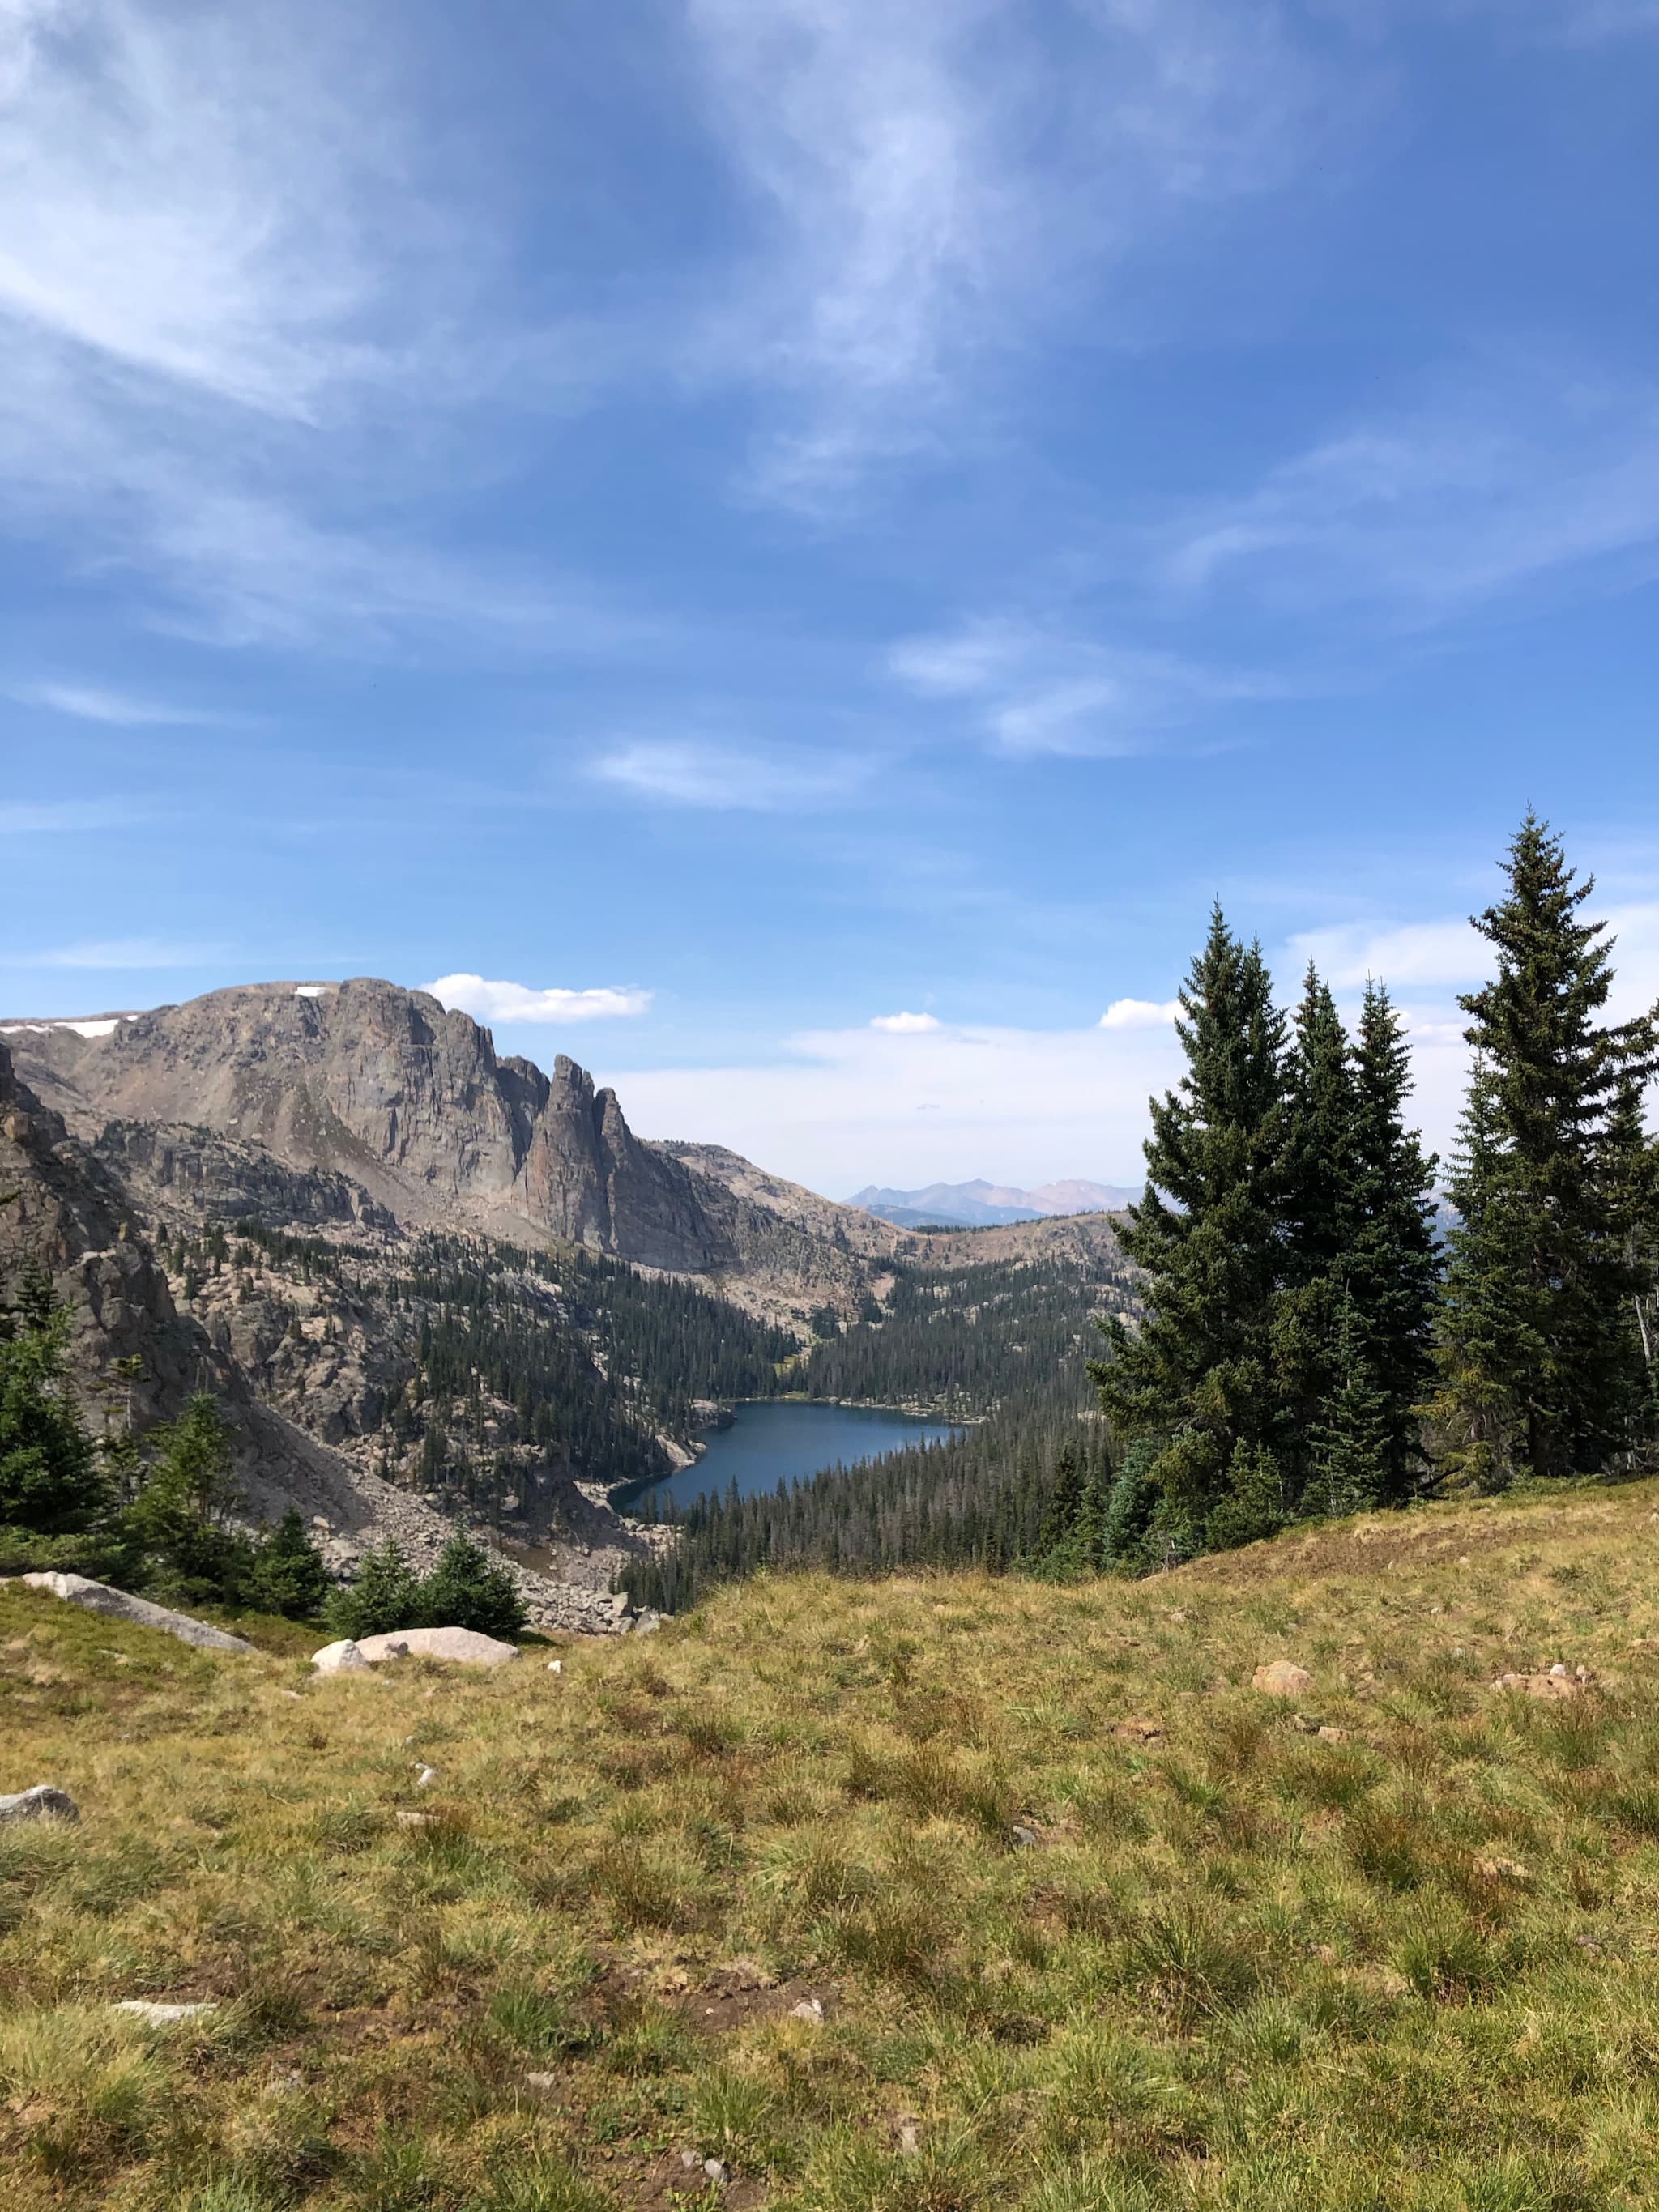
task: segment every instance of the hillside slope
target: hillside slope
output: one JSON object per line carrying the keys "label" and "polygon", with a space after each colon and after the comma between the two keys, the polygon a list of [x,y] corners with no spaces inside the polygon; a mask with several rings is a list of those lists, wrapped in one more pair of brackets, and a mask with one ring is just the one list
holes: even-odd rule
{"label": "hillside slope", "polygon": [[[15,1589],[0,1590],[1,1790],[53,1780],[80,1802],[81,1826],[4,1831],[0,1987],[0,2154],[23,2203],[398,2209],[665,2207],[673,2197],[820,2212],[1565,2212],[1650,2204],[1659,2160],[1659,1963],[1650,1934],[1659,1904],[1659,1590],[1654,1485],[1369,1518],[1129,1585],[779,1578],[733,1589],[647,1644],[570,1645],[557,1676],[530,1662],[479,1680],[416,1662],[392,1675],[313,1680],[284,1628],[252,1633],[282,1648],[247,1660],[200,1654]],[[106,2008],[132,1996],[216,2004],[218,2010],[153,2033]],[[1285,1698],[1252,1689],[1255,1668],[1295,1661],[1310,1679]]]}

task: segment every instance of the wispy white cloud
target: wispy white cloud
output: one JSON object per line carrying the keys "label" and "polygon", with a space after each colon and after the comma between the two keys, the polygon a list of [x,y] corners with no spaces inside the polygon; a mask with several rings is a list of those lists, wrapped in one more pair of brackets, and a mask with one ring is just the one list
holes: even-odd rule
{"label": "wispy white cloud", "polygon": [[790,811],[848,796],[869,777],[871,763],[856,757],[760,750],[710,741],[675,738],[626,742],[593,761],[591,771],[599,781],[655,803],[715,810]]}
{"label": "wispy white cloud", "polygon": [[93,970],[143,970],[194,968],[226,957],[223,945],[177,943],[147,938],[129,938],[79,943],[52,949],[5,954],[0,957],[0,965],[15,969]]}
{"label": "wispy white cloud", "polygon": [[73,835],[129,826],[145,818],[146,810],[138,803],[118,799],[75,801],[0,801],[0,835],[22,836],[42,835]]}
{"label": "wispy white cloud", "polygon": [[448,1008],[462,1010],[483,1023],[565,1024],[641,1017],[649,1011],[653,994],[638,988],[613,987],[578,989],[529,987],[514,981],[487,980],[476,974],[452,974],[420,987]]}
{"label": "wispy white cloud", "polygon": [[1310,961],[1336,989],[1355,988],[1371,979],[1387,986],[1391,992],[1431,985],[1466,986],[1478,980],[1490,967],[1492,956],[1485,941],[1465,919],[1387,927],[1349,926],[1299,933],[1288,940],[1291,960],[1299,970]]}
{"label": "wispy white cloud", "polygon": [[1244,498],[1188,519],[1163,550],[1162,574],[1174,592],[1190,599],[1238,592],[1282,611],[1305,614],[1370,606],[1395,623],[1436,623],[1553,581],[1601,578],[1615,585],[1651,575],[1659,559],[1659,387],[1607,381],[1559,364],[1521,378],[1504,373],[1470,377],[1389,417],[1350,426],[1285,463]]}
{"label": "wispy white cloud", "polygon": [[1180,1000],[1156,1002],[1126,997],[1113,1002],[1100,1018],[1099,1028],[1110,1030],[1157,1029],[1175,1024],[1182,1012]]}
{"label": "wispy white cloud", "polygon": [[939,445],[954,430],[946,416],[982,359],[1061,302],[1061,276],[1139,249],[1185,203],[1259,191],[1285,181],[1332,127],[1340,98],[1314,47],[1273,7],[1245,14],[1218,0],[1085,0],[1062,18],[988,7],[981,0],[690,0],[722,143],[755,199],[762,236],[740,304],[717,320],[708,341],[717,358],[773,389],[782,403],[779,427],[757,463],[762,491],[809,508],[836,502],[875,464]]}
{"label": "wispy white cloud", "polygon": [[21,703],[37,705],[73,718],[118,727],[212,725],[224,719],[217,715],[90,686],[46,682],[14,688],[11,696]]}
{"label": "wispy white cloud", "polygon": [[893,1014],[872,1018],[869,1026],[873,1030],[893,1035],[924,1035],[939,1030],[943,1025],[937,1017],[927,1012],[902,1012]]}
{"label": "wispy white cloud", "polygon": [[[387,356],[368,332],[371,311],[385,304],[386,249],[368,224],[399,173],[373,45],[347,42],[338,19],[318,9],[155,10],[131,0],[12,0],[0,17],[0,93],[6,123],[0,153],[0,307],[22,332],[73,349],[115,373],[185,387],[276,418],[314,419],[341,386],[383,373]],[[396,235],[407,240],[421,210],[404,206]]]}
{"label": "wispy white cloud", "polygon": [[483,556],[443,552],[411,521],[439,482],[453,492],[469,404],[511,383],[521,404],[547,405],[562,375],[554,339],[480,307],[496,259],[495,226],[477,208],[447,205],[443,165],[396,38],[312,0],[284,0],[255,11],[164,7],[143,0],[4,0],[0,24],[0,456],[10,526],[63,546],[70,572],[118,579],[159,627],[223,643],[372,644],[416,635],[431,647],[480,631],[542,651],[601,653],[643,626],[619,623],[588,591]]}
{"label": "wispy white cloud", "polygon": [[889,655],[890,673],[918,696],[962,703],[997,747],[1012,753],[1106,754],[1136,750],[1154,732],[1220,702],[1277,696],[1281,688],[1275,678],[1212,670],[1169,653],[1114,646],[1016,617],[975,618],[952,630],[902,641]]}

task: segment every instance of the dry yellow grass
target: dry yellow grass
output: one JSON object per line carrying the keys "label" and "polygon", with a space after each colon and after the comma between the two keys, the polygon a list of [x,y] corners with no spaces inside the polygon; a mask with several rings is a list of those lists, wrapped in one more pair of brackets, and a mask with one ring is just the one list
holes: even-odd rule
{"label": "dry yellow grass", "polygon": [[[426,1665],[317,1681],[280,1626],[253,1659],[212,1657],[14,1589],[0,1592],[0,1790],[54,1780],[81,1802],[82,1825],[0,1828],[0,2154],[18,2205],[584,2212],[683,2196],[831,2212],[1190,2206],[1540,2212],[1659,2201],[1659,1493],[1650,1486],[1376,1518],[1133,1584],[792,1578],[737,1588],[653,1639],[544,1650],[487,1677]],[[1563,1664],[1593,1679],[1557,1703],[1492,1690],[1494,1677]],[[131,1996],[215,2001],[196,2021],[151,2031],[107,2009]],[[1302,1698],[1268,1700],[1249,1687],[1255,1666],[1283,1656],[1312,1671]],[[732,2179],[709,2181],[681,2154],[725,2160]]]}

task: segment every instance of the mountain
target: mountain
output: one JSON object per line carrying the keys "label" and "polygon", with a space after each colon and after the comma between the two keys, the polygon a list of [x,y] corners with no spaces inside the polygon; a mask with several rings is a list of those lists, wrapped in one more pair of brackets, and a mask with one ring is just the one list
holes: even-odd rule
{"label": "mountain", "polygon": [[[292,1505],[312,1524],[332,1566],[349,1573],[366,1546],[394,1535],[417,1568],[430,1568],[455,1520],[332,1446],[353,1398],[373,1404],[379,1379],[355,1369],[350,1316],[333,1284],[332,1311],[313,1321],[311,1256],[302,1247],[290,1277],[220,1274],[216,1259],[173,1279],[156,1247],[156,1234],[246,1181],[244,1219],[252,1227],[260,1206],[289,1218],[343,1220],[384,1244],[396,1228],[341,1180],[311,1171],[285,1175],[259,1147],[233,1145],[204,1172],[216,1142],[204,1132],[176,1146],[118,1126],[109,1159],[82,1146],[22,1080],[0,1037],[0,1296],[25,1264],[43,1267],[70,1316],[70,1376],[94,1433],[129,1429],[140,1435],[180,1413],[193,1392],[211,1390],[227,1425],[243,1515],[272,1521]],[[546,1547],[553,1577],[508,1559],[532,1620],[547,1627],[602,1632],[613,1625],[607,1584],[641,1542],[628,1524],[579,1490],[568,1467],[550,1467],[541,1477],[541,1526],[564,1539],[564,1556]],[[149,1206],[163,1190],[179,1204],[168,1218],[147,1218]]]}
{"label": "mountain", "polygon": [[706,1272],[736,1259],[683,1166],[634,1138],[614,1094],[562,1054],[550,1078],[526,1059],[497,1056],[489,1031],[429,996],[373,978],[332,985],[268,984],[222,990],[185,1003],[106,1022],[9,1025],[4,1032],[23,1079],[83,1137],[94,1137],[107,1121],[196,1127],[260,1145],[289,1168],[344,1174],[405,1224],[473,1226],[520,1242],[568,1241],[661,1268]]}
{"label": "mountain", "polygon": [[1139,1200],[1139,1189],[1079,1180],[1055,1182],[1029,1190],[976,1181],[958,1184],[936,1182],[917,1191],[869,1186],[846,1202],[902,1227],[1000,1225],[1052,1217],[1120,1210]]}

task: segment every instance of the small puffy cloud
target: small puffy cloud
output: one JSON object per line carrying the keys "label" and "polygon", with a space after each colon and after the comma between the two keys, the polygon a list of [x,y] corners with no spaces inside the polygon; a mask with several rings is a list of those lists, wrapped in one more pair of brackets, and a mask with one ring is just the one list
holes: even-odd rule
{"label": "small puffy cloud", "polygon": [[1181,1013],[1181,1001],[1155,1002],[1125,997],[1114,1002],[1101,1017],[1098,1026],[1103,1030],[1115,1030],[1154,1029],[1175,1024]]}
{"label": "small puffy cloud", "polygon": [[535,988],[509,981],[487,980],[477,975],[461,973],[448,975],[422,987],[447,1008],[465,1011],[481,1022],[553,1024],[635,1017],[646,1013],[653,994],[639,989],[611,987],[575,990],[557,988]]}
{"label": "small puffy cloud", "polygon": [[943,1026],[937,1018],[927,1012],[900,1012],[893,1014],[872,1018],[870,1026],[876,1030],[896,1035],[916,1035],[938,1031]]}

